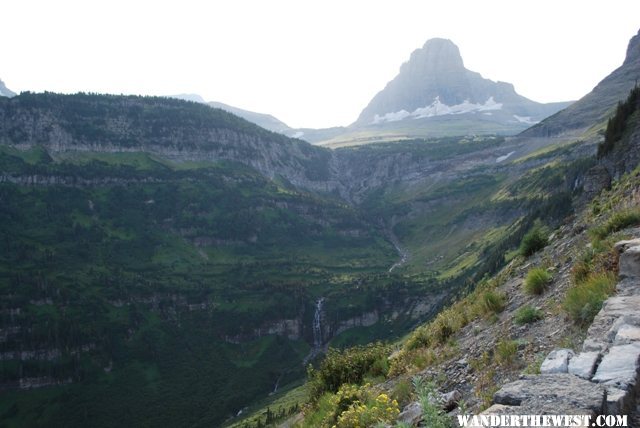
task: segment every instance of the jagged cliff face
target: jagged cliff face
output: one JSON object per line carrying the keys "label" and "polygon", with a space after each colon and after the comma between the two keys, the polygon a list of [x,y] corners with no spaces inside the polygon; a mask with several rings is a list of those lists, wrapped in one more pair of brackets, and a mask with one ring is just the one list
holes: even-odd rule
{"label": "jagged cliff face", "polygon": [[413,52],[408,62],[403,64],[398,75],[380,92],[376,95],[362,112],[354,126],[359,127],[376,125],[383,126],[401,125],[408,126],[415,125],[420,122],[431,121],[433,127],[438,127],[438,121],[447,120],[470,120],[466,134],[476,133],[480,130],[486,130],[487,123],[493,123],[495,128],[499,125],[506,129],[519,127],[523,129],[566,106],[566,104],[547,105],[539,104],[517,94],[512,84],[485,79],[478,73],[466,69],[457,46],[447,39],[431,39],[420,49]]}
{"label": "jagged cliff face", "polygon": [[[77,152],[130,153],[147,152],[175,162],[209,162],[232,161],[252,167],[268,178],[282,177],[296,187],[324,193],[336,193],[348,202],[359,203],[372,190],[394,184],[408,185],[428,181],[456,178],[479,166],[494,167],[499,157],[513,152],[521,155],[536,147],[522,142],[491,147],[479,145],[463,153],[453,152],[448,156],[432,155],[427,152],[418,156],[410,151],[351,149],[332,151],[266,131],[225,112],[196,104],[167,99],[149,99],[134,97],[105,97],[84,95],[25,94],[0,103],[0,143],[24,150],[38,146],[42,147],[53,155]],[[35,178],[11,178],[7,176],[3,181],[32,180]]]}
{"label": "jagged cliff face", "polygon": [[338,183],[332,182],[331,155],[329,151],[267,131],[226,112],[201,105],[162,98],[112,97],[82,95],[26,94],[0,103],[0,143],[23,149],[39,145],[53,153],[74,151],[97,152],[150,152],[178,162],[233,161],[251,166],[269,178],[282,176],[298,187],[328,192],[336,189]]}

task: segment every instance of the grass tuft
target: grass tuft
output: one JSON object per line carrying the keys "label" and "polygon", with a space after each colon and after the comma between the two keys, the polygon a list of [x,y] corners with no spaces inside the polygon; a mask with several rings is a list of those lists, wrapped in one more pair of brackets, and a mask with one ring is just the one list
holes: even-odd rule
{"label": "grass tuft", "polygon": [[591,274],[586,280],[577,283],[567,291],[563,306],[573,321],[582,326],[589,325],[593,320],[595,316],[601,308],[605,299],[615,291],[616,278],[614,274],[609,272]]}
{"label": "grass tuft", "polygon": [[547,287],[552,278],[551,274],[545,269],[540,267],[532,269],[528,272],[524,282],[524,289],[528,294],[539,295],[543,293]]}
{"label": "grass tuft", "polygon": [[482,296],[482,305],[484,309],[485,314],[495,314],[499,313],[503,311],[506,305],[506,297],[504,293],[499,292],[492,290],[487,290]]}
{"label": "grass tuft", "polygon": [[501,340],[497,345],[495,351],[494,357],[497,363],[501,365],[510,365],[514,362],[517,355],[518,344],[517,341],[511,340]]}
{"label": "grass tuft", "polygon": [[640,225],[640,208],[635,207],[633,208],[629,208],[613,213],[605,223],[598,227],[593,228],[589,230],[589,234],[592,240],[595,241],[602,240],[611,234],[631,226]]}
{"label": "grass tuft", "polygon": [[543,319],[543,314],[540,310],[529,305],[525,305],[518,309],[515,316],[515,320],[516,324],[521,325],[532,323],[539,320]]}

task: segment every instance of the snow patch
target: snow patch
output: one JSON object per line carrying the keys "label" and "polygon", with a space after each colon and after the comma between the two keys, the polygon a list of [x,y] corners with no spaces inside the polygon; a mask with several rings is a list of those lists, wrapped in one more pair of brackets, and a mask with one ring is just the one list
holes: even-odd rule
{"label": "snow patch", "polygon": [[482,104],[478,103],[473,103],[466,99],[463,103],[450,106],[441,102],[437,96],[433,103],[427,106],[415,109],[413,112],[409,112],[404,109],[396,112],[387,113],[381,116],[376,114],[371,124],[378,124],[384,122],[393,122],[402,120],[408,118],[418,119],[425,118],[448,115],[454,115],[475,112],[484,112],[498,110],[502,109],[503,104],[495,101],[493,97],[489,97],[486,102]]}
{"label": "snow patch", "polygon": [[505,155],[497,157],[496,159],[496,163],[499,163],[506,160],[507,159],[515,153],[515,151],[513,151]]}
{"label": "snow patch", "polygon": [[301,138],[304,134],[304,132],[302,131],[297,131],[296,133],[292,135],[292,138]]}
{"label": "snow patch", "polygon": [[537,121],[532,120],[530,116],[522,117],[524,116],[513,115],[513,116],[518,122],[530,125],[534,125],[535,124],[539,122]]}

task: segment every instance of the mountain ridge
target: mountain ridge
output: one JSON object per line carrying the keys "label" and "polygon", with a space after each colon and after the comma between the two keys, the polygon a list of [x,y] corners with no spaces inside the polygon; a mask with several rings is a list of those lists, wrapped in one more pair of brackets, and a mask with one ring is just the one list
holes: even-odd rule
{"label": "mountain ridge", "polygon": [[629,40],[624,61],[621,65],[598,83],[593,90],[571,105],[521,133],[519,136],[526,137],[546,137],[559,135],[569,132],[579,131],[596,123],[606,121],[607,117],[612,114],[617,103],[626,98],[627,94],[640,80],[640,31]]}

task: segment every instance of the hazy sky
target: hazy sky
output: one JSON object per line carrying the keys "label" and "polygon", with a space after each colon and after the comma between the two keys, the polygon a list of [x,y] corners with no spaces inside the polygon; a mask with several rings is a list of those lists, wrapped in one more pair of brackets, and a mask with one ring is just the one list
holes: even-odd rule
{"label": "hazy sky", "polygon": [[557,0],[481,0],[458,1],[364,0],[299,0],[119,1],[58,1],[3,0],[0,6],[0,78],[14,91],[96,92],[156,95],[190,93],[250,110],[271,113],[293,127],[321,127],[350,124],[371,99],[394,76],[412,51],[434,36],[448,38],[459,46],[466,67],[490,79],[512,82],[520,94],[540,102],[578,99],[623,62],[628,40],[640,29],[640,0],[575,1]]}

